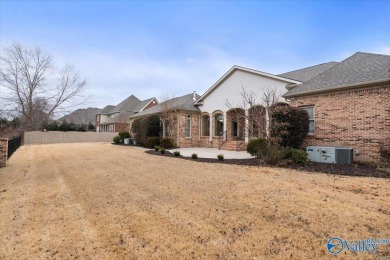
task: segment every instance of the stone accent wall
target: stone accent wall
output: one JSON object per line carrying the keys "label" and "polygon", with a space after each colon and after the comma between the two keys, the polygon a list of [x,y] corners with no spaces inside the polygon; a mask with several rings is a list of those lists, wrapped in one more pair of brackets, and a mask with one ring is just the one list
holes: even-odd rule
{"label": "stone accent wall", "polygon": [[354,151],[358,150],[360,154],[354,156],[354,161],[370,161],[374,162],[380,160],[379,148],[382,143],[386,144],[390,144],[390,84],[368,88],[335,93],[322,94],[313,96],[295,97],[291,104],[294,106],[315,106],[315,133],[307,138],[306,145],[341,146],[353,147]]}
{"label": "stone accent wall", "polygon": [[8,138],[0,138],[0,168],[3,167],[7,166],[6,165],[8,153]]}

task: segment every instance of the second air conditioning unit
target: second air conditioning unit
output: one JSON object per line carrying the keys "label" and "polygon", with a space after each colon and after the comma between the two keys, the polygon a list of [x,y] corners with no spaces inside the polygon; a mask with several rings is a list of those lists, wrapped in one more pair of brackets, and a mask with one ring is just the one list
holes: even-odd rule
{"label": "second air conditioning unit", "polygon": [[348,147],[338,147],[318,146],[309,146],[305,148],[308,155],[308,159],[311,161],[325,163],[335,163],[352,164],[353,160],[353,149]]}

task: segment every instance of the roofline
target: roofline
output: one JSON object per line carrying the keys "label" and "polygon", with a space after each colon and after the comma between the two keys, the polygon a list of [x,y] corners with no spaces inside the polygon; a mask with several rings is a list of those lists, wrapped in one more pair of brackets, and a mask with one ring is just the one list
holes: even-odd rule
{"label": "roofline", "polygon": [[373,84],[390,82],[390,78],[386,79],[379,80],[352,84],[340,85],[333,87],[332,87],[325,89],[314,91],[307,91],[295,94],[292,94],[288,95],[287,93],[281,96],[284,98],[291,98],[300,96],[304,96],[314,94],[318,94],[322,93],[333,92],[339,90],[341,91],[346,90],[352,89],[358,87],[358,86],[365,87],[368,85],[372,85]]}
{"label": "roofline", "polygon": [[[135,114],[129,117],[131,119],[133,119],[139,117],[151,115],[157,115],[163,112],[159,111],[159,112],[146,114],[142,115],[139,115],[140,113]],[[170,111],[185,111],[195,113],[200,113],[203,111],[196,111],[188,109],[179,108],[177,109],[173,109]]]}
{"label": "roofline", "polygon": [[303,82],[299,81],[290,79],[264,72],[239,66],[235,65],[230,69],[215,83],[195,102],[194,101],[194,105],[200,105],[200,101],[204,99],[206,97],[216,88],[229,76],[236,70],[239,70],[247,72],[254,74],[263,76],[281,81],[288,83],[298,84]]}
{"label": "roofline", "polygon": [[156,98],[154,97],[152,98],[151,99],[142,109],[139,110],[142,111],[146,108],[144,107],[147,107],[152,101],[156,100],[157,104],[159,104]]}
{"label": "roofline", "polygon": [[278,76],[283,75],[281,74],[286,74],[299,71],[307,69],[312,68],[319,66],[320,66],[331,63],[338,63],[334,65],[336,65],[341,62],[331,61],[330,62],[326,62],[315,65],[310,66],[299,69],[294,70],[278,74]]}

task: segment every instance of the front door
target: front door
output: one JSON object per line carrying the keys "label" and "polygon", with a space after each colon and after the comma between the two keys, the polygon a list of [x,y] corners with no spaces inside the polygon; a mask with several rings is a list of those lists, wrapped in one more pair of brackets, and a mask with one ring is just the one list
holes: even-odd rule
{"label": "front door", "polygon": [[232,136],[235,138],[239,136],[238,127],[238,122],[234,121],[232,123]]}

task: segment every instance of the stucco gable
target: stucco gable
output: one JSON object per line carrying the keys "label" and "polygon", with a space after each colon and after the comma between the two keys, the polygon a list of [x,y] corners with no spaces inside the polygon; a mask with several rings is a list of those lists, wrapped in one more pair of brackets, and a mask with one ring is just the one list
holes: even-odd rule
{"label": "stucco gable", "polygon": [[204,99],[214,91],[225,81],[230,77],[236,72],[239,71],[252,74],[257,76],[266,78],[271,79],[277,81],[286,83],[286,85],[293,84],[298,84],[302,83],[302,82],[295,80],[290,79],[279,76],[264,72],[239,66],[235,65],[226,73],[213,85],[195,102],[195,105],[199,105]]}

